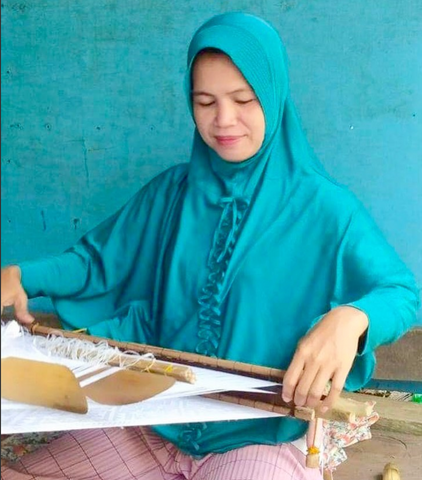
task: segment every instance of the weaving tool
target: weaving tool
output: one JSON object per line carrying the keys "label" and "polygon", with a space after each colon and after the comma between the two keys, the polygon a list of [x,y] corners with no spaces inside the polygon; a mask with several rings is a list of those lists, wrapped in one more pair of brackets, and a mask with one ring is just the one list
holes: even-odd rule
{"label": "weaving tool", "polygon": [[1,359],[1,397],[10,400],[82,414],[87,413],[88,409],[86,397],[78,381],[70,369],[66,366],[50,363],[13,357]]}
{"label": "weaving tool", "polygon": [[[161,375],[123,370],[113,371],[108,375],[96,379],[95,376],[105,368],[77,378],[72,370],[65,366],[51,363],[12,357],[8,357],[1,360],[2,377],[1,382],[1,396],[6,399],[23,403],[51,408],[76,413],[85,414],[88,410],[87,397],[102,405],[126,405],[139,402],[152,397],[168,389],[175,383],[175,379]],[[86,385],[80,384],[91,377],[91,382]]]}
{"label": "weaving tool", "polygon": [[177,381],[173,378],[145,372],[143,373],[126,370],[120,370],[110,375],[93,382],[83,387],[82,389],[85,395],[98,403],[106,405],[126,405],[139,402],[155,396],[171,387]]}
{"label": "weaving tool", "polygon": [[[158,362],[149,363],[148,371],[174,377],[178,380],[192,382],[194,377],[188,366],[195,366],[217,370],[282,383],[285,372],[283,370],[228,360],[204,356],[197,354],[130,342],[121,342],[94,336],[42,326],[34,322],[31,326],[30,330],[33,335],[51,336],[55,335],[67,338],[84,340],[97,344],[106,341],[109,346],[114,347],[122,351],[130,351],[144,354],[148,353],[154,355]],[[206,397],[261,409],[295,417],[307,421],[312,420],[316,416],[322,418],[348,422],[352,421],[358,416],[365,416],[371,414],[374,406],[345,398],[339,399],[332,409],[324,413],[316,409],[305,407],[298,407],[291,403],[286,403],[281,399],[281,389],[278,394],[272,395],[256,392],[226,392],[219,394],[208,394]],[[145,371],[146,364],[136,362],[130,369]],[[120,358],[115,358],[109,364],[118,364]],[[175,365],[171,362],[177,362],[185,365]],[[170,362],[161,364],[159,362]]]}

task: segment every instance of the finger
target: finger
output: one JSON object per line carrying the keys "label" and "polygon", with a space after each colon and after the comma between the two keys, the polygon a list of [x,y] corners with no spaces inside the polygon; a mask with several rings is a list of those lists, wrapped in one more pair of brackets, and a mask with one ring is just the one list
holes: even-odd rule
{"label": "finger", "polygon": [[318,372],[315,376],[312,383],[309,388],[305,402],[306,406],[313,408],[317,407],[320,403],[322,398],[326,391],[326,387],[328,383],[333,376],[334,373],[332,369],[322,368]]}
{"label": "finger", "polygon": [[24,313],[19,315],[19,316],[20,317],[16,316],[20,323],[26,324],[30,324],[34,322],[35,320],[35,318],[28,312],[29,313]]}
{"label": "finger", "polygon": [[31,323],[35,320],[34,319],[30,314],[28,310],[28,300],[26,296],[27,295],[21,295],[14,305],[16,319],[23,323]]}
{"label": "finger", "polygon": [[293,398],[295,389],[298,382],[303,372],[304,365],[304,361],[296,354],[295,354],[292,361],[285,374],[283,378],[283,384],[282,397],[285,402],[290,402]]}
{"label": "finger", "polygon": [[303,406],[307,403],[307,399],[309,395],[309,391],[320,371],[320,367],[313,363],[307,363],[304,369],[301,377],[296,387],[294,394],[294,401],[295,405],[299,406]]}
{"label": "finger", "polygon": [[341,369],[337,370],[333,376],[329,395],[326,397],[322,403],[322,411],[332,408],[334,404],[339,397],[341,392],[342,391],[347,377],[348,371],[347,369]]}

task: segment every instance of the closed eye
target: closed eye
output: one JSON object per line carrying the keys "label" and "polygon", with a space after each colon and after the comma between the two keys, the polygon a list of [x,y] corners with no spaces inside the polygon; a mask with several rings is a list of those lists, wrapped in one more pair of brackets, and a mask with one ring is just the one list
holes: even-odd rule
{"label": "closed eye", "polygon": [[236,100],[235,102],[238,104],[242,105],[250,103],[256,100],[255,98],[251,98],[253,99],[243,100]]}
{"label": "closed eye", "polygon": [[204,107],[210,106],[214,104],[215,103],[214,101],[208,102],[195,101],[194,103],[197,105]]}

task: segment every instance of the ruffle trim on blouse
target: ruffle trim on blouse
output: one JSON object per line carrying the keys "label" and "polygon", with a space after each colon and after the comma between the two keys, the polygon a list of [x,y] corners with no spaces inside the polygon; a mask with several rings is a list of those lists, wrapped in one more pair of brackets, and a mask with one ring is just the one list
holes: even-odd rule
{"label": "ruffle trim on blouse", "polygon": [[224,197],[219,201],[219,205],[223,208],[219,223],[214,234],[213,243],[208,260],[208,268],[209,272],[206,283],[202,290],[198,300],[200,306],[199,313],[199,327],[197,336],[200,340],[196,347],[196,353],[213,357],[216,356],[218,346],[221,335],[221,295],[223,288],[226,273],[238,236],[239,229],[249,205],[248,201],[241,198]]}
{"label": "ruffle trim on blouse", "polygon": [[204,422],[200,423],[193,423],[185,424],[184,429],[179,433],[178,438],[178,443],[180,448],[185,451],[192,455],[193,455],[200,450],[200,441],[203,433],[207,428],[207,424]]}

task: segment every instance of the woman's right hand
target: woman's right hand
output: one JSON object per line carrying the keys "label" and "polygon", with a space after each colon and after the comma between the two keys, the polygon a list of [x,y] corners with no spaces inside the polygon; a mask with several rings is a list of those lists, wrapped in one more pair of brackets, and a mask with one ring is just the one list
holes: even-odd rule
{"label": "woman's right hand", "polygon": [[23,288],[21,281],[21,272],[18,266],[8,266],[1,270],[1,312],[3,315],[3,309],[10,306],[14,308],[15,318],[20,322],[26,324],[32,323],[34,321],[34,317],[28,312],[28,298]]}

